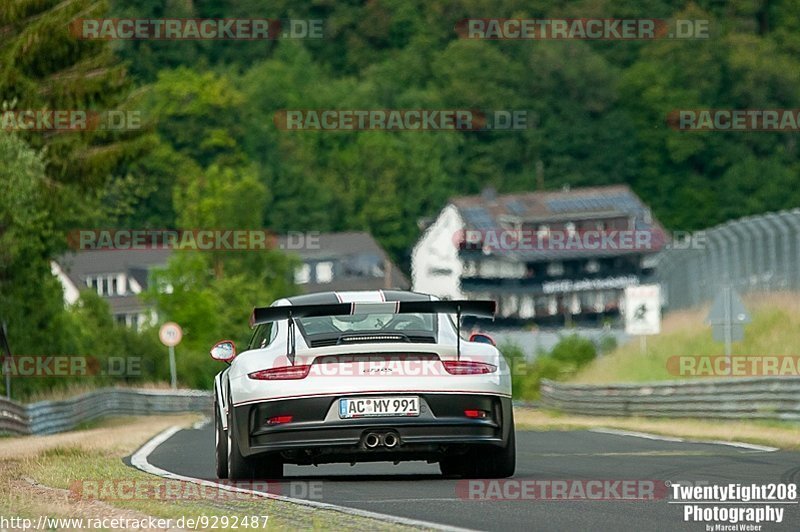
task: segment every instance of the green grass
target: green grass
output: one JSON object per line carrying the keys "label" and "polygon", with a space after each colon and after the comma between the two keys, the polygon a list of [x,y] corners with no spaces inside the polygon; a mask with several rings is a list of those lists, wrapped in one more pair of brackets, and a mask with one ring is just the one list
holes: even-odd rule
{"label": "green grass", "polygon": [[[55,442],[43,449],[21,454],[14,458],[0,461],[0,514],[37,520],[42,515],[54,518],[75,518],[130,517],[130,512],[161,518],[196,518],[203,516],[232,519],[256,516],[269,516],[265,528],[260,518],[255,528],[275,530],[404,530],[409,528],[377,520],[265,498],[210,489],[202,490],[194,484],[182,483],[147,474],[124,464],[122,458],[138,445],[128,441],[126,427],[119,427],[117,419],[100,424],[102,428],[88,431],[86,437],[95,439],[96,445],[89,448],[84,440],[71,440],[75,443]],[[152,489],[131,497],[132,488],[122,488],[120,482],[135,481]],[[4,445],[26,446],[26,439],[8,439]],[[175,491],[169,490],[164,497],[166,485],[179,487],[180,496],[174,496]],[[321,489],[336,489],[326,482]],[[86,496],[82,496],[81,486],[87,486]],[[109,491],[97,486],[116,488]],[[98,499],[90,496],[99,491]],[[57,435],[48,438],[59,438],[65,435]],[[102,440],[96,434],[103,432]],[[141,421],[137,430],[141,433]]]}
{"label": "green grass", "polygon": [[[385,529],[387,525],[330,511],[324,512],[284,502],[258,498],[243,500],[229,500],[234,498],[222,497],[215,499],[195,499],[188,497],[183,500],[159,500],[155,497],[145,500],[107,500],[115,507],[134,510],[158,517],[177,519],[183,516],[190,517],[218,515],[237,516],[268,515],[268,529],[322,529],[353,530],[359,528],[380,526]],[[161,486],[161,480],[127,466],[116,456],[102,456],[74,447],[59,447],[42,453],[39,460],[28,470],[31,477],[41,484],[57,488],[68,489],[75,483],[82,481],[113,481],[134,480]]]}
{"label": "green grass", "polygon": [[[597,359],[577,373],[570,381],[581,383],[604,383],[658,381],[694,378],[669,371],[668,366],[669,357],[686,356],[724,356],[724,344],[713,341],[710,327],[705,323],[708,307],[669,314],[665,317],[661,335],[647,337],[647,353],[642,354],[638,338],[621,346],[608,355]],[[786,293],[758,295],[745,298],[745,303],[754,321],[745,326],[744,341],[732,343],[732,354],[756,356],[771,355],[800,355],[800,295]]]}

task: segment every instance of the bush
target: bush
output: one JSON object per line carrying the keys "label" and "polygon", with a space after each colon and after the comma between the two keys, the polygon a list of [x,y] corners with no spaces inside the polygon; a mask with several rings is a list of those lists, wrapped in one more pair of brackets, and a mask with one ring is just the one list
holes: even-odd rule
{"label": "bush", "polygon": [[539,388],[542,379],[557,380],[563,380],[574,374],[581,367],[588,363],[596,357],[597,351],[594,345],[591,341],[575,335],[571,335],[561,339],[549,353],[540,353],[532,363],[527,362],[524,352],[519,346],[512,344],[506,344],[499,347],[510,367],[512,384],[512,394],[515,399],[524,399],[533,400],[539,398]]}
{"label": "bush", "polygon": [[597,355],[597,351],[595,345],[589,340],[574,334],[563,338],[554,346],[550,354],[552,358],[566,365],[573,365],[576,369],[581,367],[592,361]]}

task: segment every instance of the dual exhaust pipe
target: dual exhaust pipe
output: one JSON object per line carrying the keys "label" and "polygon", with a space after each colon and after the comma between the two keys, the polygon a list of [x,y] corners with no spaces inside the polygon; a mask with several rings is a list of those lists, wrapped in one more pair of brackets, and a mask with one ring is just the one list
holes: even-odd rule
{"label": "dual exhaust pipe", "polygon": [[400,438],[396,433],[392,432],[379,433],[375,432],[369,432],[364,437],[364,446],[369,449],[373,449],[382,446],[386,448],[395,448],[400,442]]}

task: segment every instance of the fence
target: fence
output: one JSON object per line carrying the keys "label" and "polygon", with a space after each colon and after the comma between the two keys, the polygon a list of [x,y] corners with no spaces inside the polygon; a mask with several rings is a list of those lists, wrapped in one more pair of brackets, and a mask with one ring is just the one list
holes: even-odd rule
{"label": "fence", "polygon": [[800,378],[790,377],[771,377],[765,378],[709,379],[693,381],[675,381],[652,383],[603,385],[568,384],[543,380],[541,387],[541,405],[568,413],[589,415],[700,418],[705,419],[758,419],[800,421]]}
{"label": "fence", "polygon": [[685,308],[712,300],[724,285],[728,285],[740,292],[794,290],[800,289],[800,209],[795,209],[734,220],[695,234],[687,249],[671,249],[663,252],[657,257],[656,278],[661,284],[666,306],[671,309]]}
{"label": "fence", "polygon": [[0,398],[0,433],[21,435],[28,434],[50,434],[70,430],[85,422],[108,415],[141,415],[182,412],[211,412],[212,406],[211,393],[207,391],[191,390],[167,391],[106,388],[94,391],[64,400],[39,402],[26,405]]}

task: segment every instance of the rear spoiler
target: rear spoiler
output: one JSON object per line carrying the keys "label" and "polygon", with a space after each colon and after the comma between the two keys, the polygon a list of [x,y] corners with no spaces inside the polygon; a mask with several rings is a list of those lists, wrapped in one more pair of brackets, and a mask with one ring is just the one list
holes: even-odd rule
{"label": "rear spoiler", "polygon": [[250,318],[250,327],[262,324],[296,318],[377,313],[383,314],[432,313],[447,313],[480,317],[493,318],[496,311],[496,302],[489,300],[436,300],[430,301],[359,302],[311,305],[294,305],[254,308]]}

